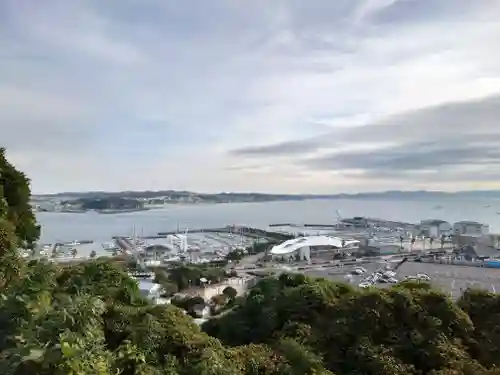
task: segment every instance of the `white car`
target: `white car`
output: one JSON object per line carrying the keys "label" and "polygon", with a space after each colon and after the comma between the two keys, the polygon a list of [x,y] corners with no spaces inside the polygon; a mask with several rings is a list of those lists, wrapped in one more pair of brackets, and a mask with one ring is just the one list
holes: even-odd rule
{"label": "white car", "polygon": [[393,284],[398,283],[398,280],[392,276],[384,275],[379,279],[378,278],[378,282],[383,283],[389,283]]}
{"label": "white car", "polygon": [[356,275],[360,275],[366,272],[366,270],[364,268],[358,267],[356,268],[351,272]]}
{"label": "white car", "polygon": [[368,282],[363,282],[358,285],[361,288],[368,288],[372,286],[372,283]]}
{"label": "white car", "polygon": [[383,273],[383,276],[388,278],[392,278],[396,276],[396,272],[388,270]]}
{"label": "white car", "polygon": [[417,278],[420,280],[425,281],[429,281],[432,279],[427,275],[422,273],[418,273],[420,274],[417,274]]}
{"label": "white car", "polygon": [[418,277],[414,276],[407,276],[406,275],[405,280],[418,280]]}

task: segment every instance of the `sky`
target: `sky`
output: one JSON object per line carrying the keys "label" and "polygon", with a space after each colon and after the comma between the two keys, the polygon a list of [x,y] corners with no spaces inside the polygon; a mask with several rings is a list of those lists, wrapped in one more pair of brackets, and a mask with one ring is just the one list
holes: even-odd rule
{"label": "sky", "polygon": [[32,190],[35,194],[73,191],[184,190],[203,192],[240,191],[319,194],[389,190],[463,190],[500,189],[500,22],[500,0],[163,0],[1,0],[0,5],[0,146],[7,148],[7,156],[32,179]]}

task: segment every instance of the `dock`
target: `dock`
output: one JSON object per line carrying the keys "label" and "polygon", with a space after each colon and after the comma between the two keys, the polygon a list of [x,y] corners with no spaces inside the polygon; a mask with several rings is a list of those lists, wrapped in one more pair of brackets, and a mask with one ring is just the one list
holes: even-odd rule
{"label": "dock", "polygon": [[[229,226],[216,228],[201,228],[184,230],[188,234],[211,233],[229,233],[243,235],[243,236],[258,239],[265,239],[269,241],[284,241],[293,238],[291,234],[268,231],[259,228],[255,228],[247,226],[240,226],[233,225]],[[160,232],[155,235],[145,236],[138,236],[137,238],[142,240],[157,239],[162,239],[174,235],[185,234],[181,228],[177,230],[171,231]],[[128,237],[124,236],[113,236],[114,241],[126,241]]]}

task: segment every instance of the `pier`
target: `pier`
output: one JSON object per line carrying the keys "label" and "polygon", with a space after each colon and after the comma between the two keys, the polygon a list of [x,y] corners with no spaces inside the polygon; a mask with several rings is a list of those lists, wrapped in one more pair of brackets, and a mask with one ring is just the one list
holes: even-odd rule
{"label": "pier", "polygon": [[[225,226],[227,227],[213,228],[207,228],[187,229],[184,231],[188,234],[207,233],[218,233],[239,234],[248,237],[258,239],[266,239],[270,241],[285,241],[294,237],[290,234],[267,231],[262,229],[245,226]],[[179,230],[160,232],[156,235],[144,236],[139,236],[136,238],[145,240],[166,238],[169,236],[183,234],[185,233],[182,229],[177,229]],[[126,236],[115,236],[112,238],[116,241],[127,241]],[[121,248],[122,245],[118,244]],[[127,244],[131,246],[131,243]]]}

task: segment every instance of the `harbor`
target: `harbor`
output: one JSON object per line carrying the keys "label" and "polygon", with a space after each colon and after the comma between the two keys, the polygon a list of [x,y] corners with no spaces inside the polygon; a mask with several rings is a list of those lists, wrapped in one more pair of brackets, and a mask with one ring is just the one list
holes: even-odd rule
{"label": "harbor", "polygon": [[[101,258],[118,262],[125,266],[130,277],[136,279],[142,293],[156,304],[181,303],[194,298],[204,302],[188,313],[200,324],[218,314],[216,310],[222,307],[216,303],[228,287],[239,296],[243,295],[262,277],[277,276],[283,273],[297,273],[316,278],[323,278],[350,284],[356,288],[382,288],[408,281],[427,282],[456,300],[467,288],[480,288],[495,293],[500,289],[500,235],[490,233],[490,225],[468,220],[451,223],[438,219],[425,219],[415,223],[357,216],[344,218],[338,213],[330,223],[312,222],[308,223],[278,222],[259,227],[235,224],[193,228],[178,226],[175,230],[161,230],[152,234],[145,228],[133,226],[130,233],[111,236],[109,241],[79,240],[41,245],[34,251],[26,252],[25,256],[65,264],[79,263]],[[177,284],[173,293],[157,276],[163,273]],[[176,272],[183,272],[181,279],[175,279]]]}
{"label": "harbor", "polygon": [[[363,217],[341,218],[339,213],[333,223],[305,223],[301,224],[287,223],[272,223],[263,229],[242,225],[229,225],[207,228],[181,228],[179,225],[175,231],[162,231],[152,235],[145,235],[142,227],[140,231],[133,228],[130,234],[114,235],[109,241],[79,240],[40,245],[32,252],[26,252],[24,256],[34,256],[60,262],[82,261],[87,259],[99,257],[126,257],[135,259],[143,267],[168,266],[171,262],[200,263],[224,260],[232,252],[248,253],[251,248],[259,244],[262,249],[269,250],[274,246],[299,238],[303,241],[310,238],[313,243],[309,252],[307,262],[332,260],[347,256],[358,257],[391,255],[404,253],[411,254],[433,250],[453,251],[458,248],[468,249],[470,258],[496,258],[500,253],[499,249],[500,236],[489,233],[489,226],[480,222],[462,221],[451,224],[442,220],[421,220],[420,224]],[[271,256],[277,262],[289,262],[301,254],[289,252],[293,257]]]}

